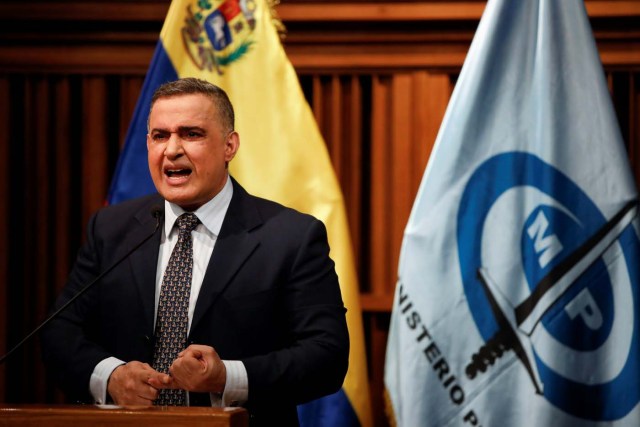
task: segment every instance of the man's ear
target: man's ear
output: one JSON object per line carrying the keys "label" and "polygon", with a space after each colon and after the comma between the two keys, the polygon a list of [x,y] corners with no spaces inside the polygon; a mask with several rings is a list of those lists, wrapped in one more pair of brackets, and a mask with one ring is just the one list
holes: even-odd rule
{"label": "man's ear", "polygon": [[228,162],[232,160],[235,156],[239,148],[240,144],[239,134],[235,130],[229,133],[225,142],[225,161]]}

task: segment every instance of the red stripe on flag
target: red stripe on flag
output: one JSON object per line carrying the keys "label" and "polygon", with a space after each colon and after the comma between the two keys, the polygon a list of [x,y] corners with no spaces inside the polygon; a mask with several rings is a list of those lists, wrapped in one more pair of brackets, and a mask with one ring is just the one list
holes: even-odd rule
{"label": "red stripe on flag", "polygon": [[228,22],[238,15],[241,11],[238,0],[228,0],[222,3],[218,9]]}

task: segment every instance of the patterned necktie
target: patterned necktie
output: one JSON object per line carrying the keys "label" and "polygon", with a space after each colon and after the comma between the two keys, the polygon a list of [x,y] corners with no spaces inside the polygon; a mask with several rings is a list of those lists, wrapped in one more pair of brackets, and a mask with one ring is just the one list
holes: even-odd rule
{"label": "patterned necktie", "polygon": [[[159,372],[166,373],[180,351],[184,350],[186,346],[188,323],[188,312],[193,266],[192,230],[200,223],[198,219],[193,213],[184,213],[177,220],[179,231],[178,241],[174,248],[165,271],[161,288],[157,314],[153,367]],[[185,406],[185,390],[168,390],[162,390],[154,404],[159,405]]]}

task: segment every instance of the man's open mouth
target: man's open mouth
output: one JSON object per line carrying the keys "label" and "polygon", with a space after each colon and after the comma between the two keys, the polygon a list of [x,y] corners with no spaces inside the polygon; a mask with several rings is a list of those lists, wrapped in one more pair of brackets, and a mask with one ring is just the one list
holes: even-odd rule
{"label": "man's open mouth", "polygon": [[164,171],[166,172],[165,173],[169,178],[174,177],[178,177],[187,176],[191,174],[191,169],[168,169]]}

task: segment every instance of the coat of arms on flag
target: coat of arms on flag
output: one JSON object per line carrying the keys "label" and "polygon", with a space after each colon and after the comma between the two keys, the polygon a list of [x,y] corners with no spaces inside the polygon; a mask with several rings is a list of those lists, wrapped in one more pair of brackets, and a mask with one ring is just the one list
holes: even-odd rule
{"label": "coat of arms on flag", "polygon": [[186,9],[186,16],[184,25],[181,31],[185,48],[191,60],[200,70],[213,71],[222,74],[225,66],[241,58],[249,49],[253,41],[251,36],[256,25],[256,20],[254,16],[255,4],[254,0],[199,0],[194,4],[187,4]]}

